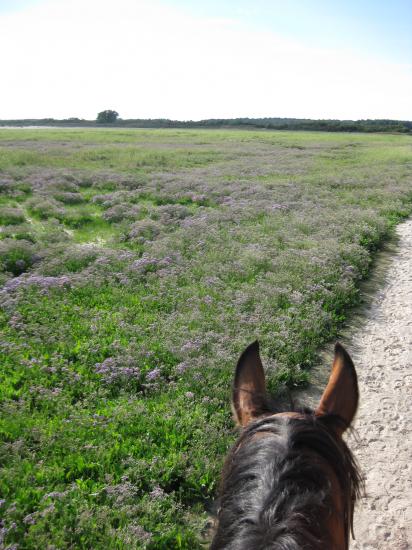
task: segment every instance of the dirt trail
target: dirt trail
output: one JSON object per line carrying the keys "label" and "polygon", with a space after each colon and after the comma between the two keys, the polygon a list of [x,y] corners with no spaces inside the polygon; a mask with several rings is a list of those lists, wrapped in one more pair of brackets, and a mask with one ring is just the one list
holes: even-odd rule
{"label": "dirt trail", "polygon": [[387,271],[383,288],[376,295],[366,313],[366,321],[362,328],[347,341],[358,372],[360,391],[360,405],[355,424],[358,437],[349,436],[349,444],[359,462],[366,479],[366,497],[360,501],[355,513],[355,541],[351,544],[351,549],[367,549],[404,550],[412,548],[412,343],[412,219],[398,227],[399,242],[397,250]]}
{"label": "dirt trail", "polygon": [[[351,543],[350,550],[412,550],[412,219],[397,227],[398,241],[388,245],[377,261],[371,279],[362,285],[362,294],[367,305],[351,319],[351,327],[345,330],[342,340],[353,358],[358,374],[360,394],[360,405],[354,425],[356,432],[348,437],[348,443],[359,463],[366,480],[366,497],[360,500],[355,511],[354,529],[356,540]],[[312,371],[312,383],[304,395],[295,396],[299,402],[316,407],[329,376],[329,370],[319,366]],[[322,363],[331,365],[332,352],[324,352]]]}

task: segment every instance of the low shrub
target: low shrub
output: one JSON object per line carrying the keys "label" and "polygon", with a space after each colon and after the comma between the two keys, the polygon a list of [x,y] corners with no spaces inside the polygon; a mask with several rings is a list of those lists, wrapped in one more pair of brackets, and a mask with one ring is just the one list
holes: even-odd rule
{"label": "low shrub", "polygon": [[24,240],[29,241],[33,243],[36,242],[36,237],[33,231],[33,228],[28,224],[21,224],[19,225],[10,225],[3,228],[0,234],[0,238],[8,238],[20,240]]}
{"label": "low shrub", "polygon": [[192,211],[188,207],[178,204],[169,204],[160,206],[151,210],[149,215],[152,219],[159,220],[164,224],[170,224],[180,220],[182,220],[192,215]]}
{"label": "low shrub", "polygon": [[64,207],[55,200],[51,198],[38,196],[32,198],[27,201],[27,205],[30,213],[42,220],[46,220],[51,218],[55,218],[60,220],[64,218],[65,212]]}
{"label": "low shrub", "polygon": [[86,208],[80,207],[74,210],[66,210],[64,214],[61,219],[64,224],[68,227],[74,229],[80,228],[85,225],[94,221],[95,215]]}
{"label": "low shrub", "polygon": [[33,265],[37,258],[33,245],[31,242],[24,240],[17,240],[7,238],[0,242],[0,265],[2,271],[9,272],[16,276],[17,276],[25,272]]}
{"label": "low shrub", "polygon": [[105,211],[102,215],[103,219],[111,223],[118,223],[125,220],[134,220],[138,219],[141,214],[141,208],[135,205],[121,204],[116,204]]}
{"label": "low shrub", "polygon": [[161,226],[152,220],[148,219],[149,220],[141,220],[136,222],[131,225],[128,235],[128,238],[130,241],[142,244],[146,241],[150,241],[156,238],[160,234],[161,230]]}
{"label": "low shrub", "polygon": [[76,192],[59,192],[55,194],[54,193],[54,198],[59,201],[70,205],[79,204],[83,202],[84,202],[83,196],[80,193]]}
{"label": "low shrub", "polygon": [[20,209],[16,208],[6,207],[2,207],[0,210],[0,225],[15,225],[23,223],[25,219],[24,213]]}

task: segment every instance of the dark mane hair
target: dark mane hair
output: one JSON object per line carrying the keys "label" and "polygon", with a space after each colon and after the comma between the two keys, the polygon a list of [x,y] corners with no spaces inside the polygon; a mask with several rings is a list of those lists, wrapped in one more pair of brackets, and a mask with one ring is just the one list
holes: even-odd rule
{"label": "dark mane hair", "polygon": [[229,550],[311,550],[330,549],[334,545],[327,539],[325,523],[335,513],[330,476],[331,469],[340,485],[344,515],[345,540],[348,549],[349,534],[352,528],[353,508],[362,486],[362,480],[357,465],[346,443],[335,435],[334,427],[343,421],[334,415],[316,416],[313,411],[306,411],[298,416],[269,416],[251,423],[245,429],[226,459],[221,483],[217,530],[210,550],[224,549]]}

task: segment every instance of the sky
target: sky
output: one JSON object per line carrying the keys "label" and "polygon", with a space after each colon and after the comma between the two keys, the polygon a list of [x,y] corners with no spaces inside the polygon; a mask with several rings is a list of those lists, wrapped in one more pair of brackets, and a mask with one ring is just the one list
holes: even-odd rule
{"label": "sky", "polygon": [[0,0],[0,119],[58,117],[94,119],[99,111],[113,108],[124,118],[166,118],[183,120],[211,118],[262,117],[328,118],[349,119],[380,118],[412,120],[412,0],[47,0]]}

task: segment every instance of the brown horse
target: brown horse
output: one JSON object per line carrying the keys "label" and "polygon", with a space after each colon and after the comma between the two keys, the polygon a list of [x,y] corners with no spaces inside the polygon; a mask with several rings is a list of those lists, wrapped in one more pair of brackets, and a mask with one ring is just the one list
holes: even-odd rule
{"label": "brown horse", "polygon": [[358,401],[357,375],[351,358],[341,345],[337,344],[330,378],[316,411],[306,409],[278,413],[271,404],[267,394],[264,371],[259,354],[259,345],[256,341],[246,349],[240,358],[236,370],[233,389],[233,409],[236,421],[243,427],[242,433],[228,456],[223,470],[216,531],[210,550],[348,550],[352,525],[354,505],[362,486],[362,479],[351,452],[342,438],[342,434],[350,425],[356,412]]}

